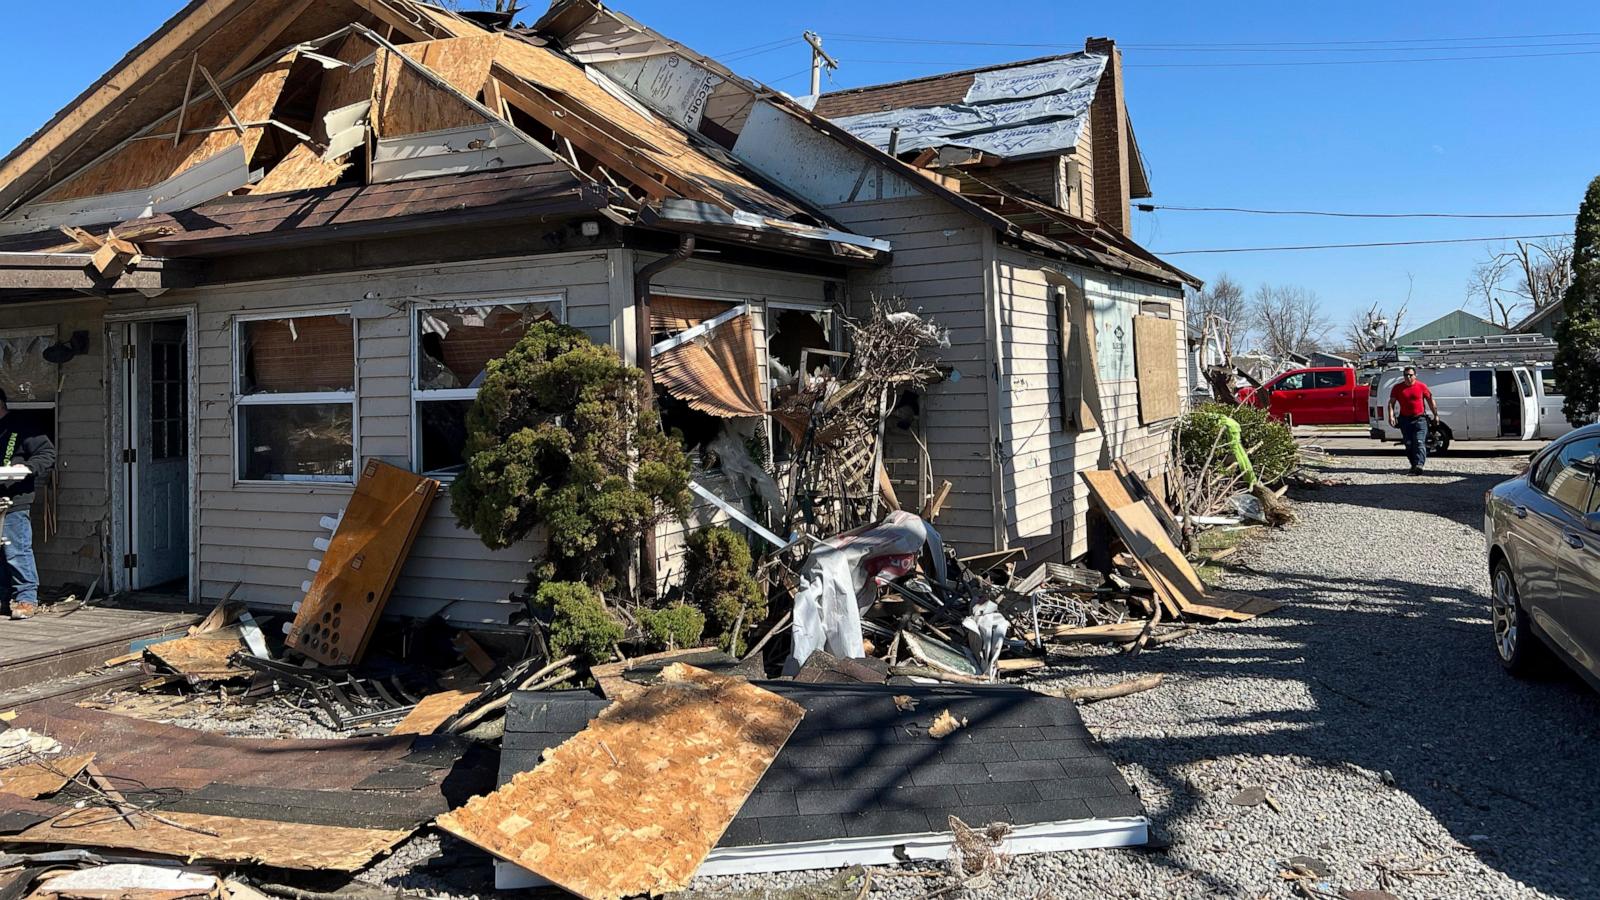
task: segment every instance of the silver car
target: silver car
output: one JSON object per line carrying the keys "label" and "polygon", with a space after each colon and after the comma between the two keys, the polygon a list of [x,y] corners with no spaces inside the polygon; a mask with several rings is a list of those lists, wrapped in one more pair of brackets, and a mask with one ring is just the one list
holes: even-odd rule
{"label": "silver car", "polygon": [[1493,488],[1486,497],[1485,527],[1492,584],[1492,614],[1496,647],[1502,666],[1518,673],[1553,652],[1600,690],[1600,492],[1595,484],[1600,473],[1600,424],[1575,431],[1538,452],[1524,473]]}

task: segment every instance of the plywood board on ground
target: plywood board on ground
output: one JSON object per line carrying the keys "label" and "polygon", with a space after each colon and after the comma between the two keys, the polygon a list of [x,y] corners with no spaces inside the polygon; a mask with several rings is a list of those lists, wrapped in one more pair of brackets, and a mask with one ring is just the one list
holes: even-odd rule
{"label": "plywood board on ground", "polygon": [[191,861],[259,865],[298,870],[351,872],[360,869],[410,835],[410,831],[323,826],[166,811],[160,816],[183,827],[175,827],[147,816],[139,816],[139,828],[133,829],[120,817],[99,806],[70,812],[4,839],[11,844],[46,844],[113,849],[138,850]]}
{"label": "plywood board on ground", "polygon": [[94,759],[93,753],[60,758],[37,760],[0,771],[0,792],[31,799],[47,796],[61,790],[85,769]]}
{"label": "plywood board on ground", "polygon": [[1180,391],[1178,376],[1177,324],[1175,320],[1153,316],[1134,316],[1135,362],[1141,423],[1148,424],[1172,419],[1179,415]]}
{"label": "plywood board on ground", "polygon": [[239,628],[228,628],[150,645],[145,652],[166,668],[185,676],[192,682],[208,682],[223,681],[250,676],[251,670],[230,661],[234,654],[246,649]]}
{"label": "plywood board on ground", "polygon": [[423,735],[433,734],[442,723],[460,711],[482,692],[476,691],[445,691],[425,696],[390,733],[398,735],[406,734]]}
{"label": "plywood board on ground", "polygon": [[315,661],[331,665],[348,665],[359,661],[440,484],[373,459],[368,461],[285,642],[288,646]]}
{"label": "plywood board on ground", "polygon": [[800,705],[745,682],[674,664],[663,673],[663,681],[635,697],[612,705],[576,736],[546,753],[545,761],[532,771],[519,774],[500,789],[436,820],[440,828],[589,900],[606,900],[642,894],[654,895],[684,889],[802,719]]}
{"label": "plywood board on ground", "polygon": [[1092,494],[1105,510],[1108,518],[1165,605],[1169,601],[1183,614],[1216,619],[1245,620],[1275,608],[1279,605],[1259,598],[1249,598],[1253,603],[1244,602],[1247,595],[1209,591],[1187,559],[1172,542],[1149,505],[1132,497],[1118,474],[1113,471],[1081,472]]}

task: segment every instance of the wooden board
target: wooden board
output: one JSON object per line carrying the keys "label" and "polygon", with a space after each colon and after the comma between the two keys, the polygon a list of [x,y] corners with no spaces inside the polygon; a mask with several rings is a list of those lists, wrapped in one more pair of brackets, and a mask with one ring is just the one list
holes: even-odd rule
{"label": "wooden board", "polygon": [[188,678],[189,682],[213,682],[250,677],[251,670],[230,662],[230,658],[236,653],[245,649],[239,628],[229,628],[151,645],[145,652],[165,667]]}
{"label": "wooden board", "polygon": [[313,189],[330,186],[336,183],[351,165],[348,156],[332,162],[324,162],[318,153],[302,142],[296,146],[266,174],[264,178],[250,189],[249,194],[266,194]]}
{"label": "wooden board", "polygon": [[[374,122],[379,137],[392,137],[430,132],[485,123],[488,119],[459,97],[431,82],[399,56],[384,48],[377,51],[377,75]],[[462,77],[476,62],[469,50],[482,55],[480,80],[469,87],[451,82],[462,93],[474,98],[484,89],[493,49],[502,39],[498,37],[454,39],[446,42],[431,42],[405,49],[405,55],[415,58],[435,44],[447,44],[455,49],[438,51],[439,60],[457,77]]]}
{"label": "wooden board", "polygon": [[[141,815],[138,829],[131,829],[123,819],[101,807],[89,807],[31,827],[20,834],[5,836],[7,844],[44,844],[143,851],[198,862],[255,864],[297,870],[350,872],[360,869],[410,835],[410,831],[324,826],[167,811],[159,815],[187,827],[175,827]],[[190,829],[212,832],[213,836]]]}
{"label": "wooden board", "polygon": [[27,763],[0,771],[0,792],[31,799],[47,796],[59,792],[88,766],[96,758],[94,753]]}
{"label": "wooden board", "polygon": [[1172,419],[1179,415],[1181,402],[1177,363],[1177,321],[1172,319],[1142,315],[1134,317],[1135,361],[1141,423],[1148,424]]}
{"label": "wooden board", "polygon": [[1278,604],[1259,598],[1250,598],[1254,603],[1244,603],[1242,594],[1228,594],[1220,601],[1212,597],[1192,566],[1173,543],[1149,506],[1133,498],[1116,472],[1105,470],[1080,473],[1155,591],[1169,611],[1201,617],[1242,621],[1276,608]]}
{"label": "wooden board", "polygon": [[[267,127],[248,127],[242,135],[232,128],[191,134],[174,145],[170,137],[131,141],[43,196],[44,201],[56,201],[81,198],[151,187],[181,173],[239,143],[243,143],[247,160],[251,159]],[[223,88],[234,110],[246,124],[266,122],[271,117],[297,55],[291,52],[276,62]],[[214,96],[191,102],[184,118],[185,131],[230,125],[230,118]],[[161,120],[154,128],[154,133],[169,132],[177,125],[175,113]]]}
{"label": "wooden board", "polygon": [[369,459],[286,640],[286,645],[313,660],[330,665],[349,665],[359,661],[439,486],[439,482]]}
{"label": "wooden board", "polygon": [[745,682],[675,663],[663,672],[663,681],[639,695],[610,706],[576,736],[546,753],[545,761],[532,771],[519,774],[502,788],[436,820],[441,828],[503,859],[527,869],[588,900],[606,900],[642,894],[655,895],[684,889],[804,716],[800,705]]}
{"label": "wooden board", "polygon": [[409,734],[424,735],[433,734],[442,723],[453,716],[479,695],[479,691],[445,691],[425,696],[392,730],[391,734]]}

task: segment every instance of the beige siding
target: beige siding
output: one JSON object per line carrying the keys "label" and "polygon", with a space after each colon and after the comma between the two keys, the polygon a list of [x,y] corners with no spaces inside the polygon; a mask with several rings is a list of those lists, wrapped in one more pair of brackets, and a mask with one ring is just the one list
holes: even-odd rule
{"label": "beige siding", "polygon": [[0,331],[48,331],[63,339],[79,329],[90,332],[89,351],[61,367],[61,390],[58,396],[56,438],[58,457],[56,476],[58,480],[57,533],[46,540],[42,514],[47,501],[42,486],[32,509],[36,535],[35,552],[43,585],[57,585],[69,582],[87,584],[103,573],[103,536],[109,526],[107,466],[108,439],[105,382],[108,362],[105,355],[104,302],[97,299],[48,304],[7,306],[0,322]]}
{"label": "beige siding", "polygon": [[1086,119],[1082,128],[1077,146],[1069,160],[1076,160],[1081,188],[1080,196],[1074,199],[1073,205],[1078,207],[1071,211],[1082,218],[1093,221],[1096,215],[1093,142],[1092,137],[1092,122]]}
{"label": "beige siding", "polygon": [[[1171,423],[1140,425],[1136,380],[1099,383],[1101,422],[1097,431],[1065,432],[1061,422],[1060,327],[1046,272],[1073,280],[1091,297],[1112,298],[1131,304],[1134,312],[1145,302],[1171,303],[1173,317],[1183,321],[1183,297],[1179,289],[1054,263],[1016,251],[1002,250],[999,256],[999,310],[1002,340],[1001,427],[1007,544],[1028,547],[1030,560],[1073,558],[1087,551],[1084,520],[1090,499],[1077,473],[1105,467],[1118,457],[1143,476],[1154,476],[1165,470]],[[1173,349],[1173,364],[1179,367],[1180,394],[1186,394],[1185,352],[1180,339]]]}
{"label": "beige siding", "polygon": [[[301,598],[310,560],[320,555],[311,543],[324,533],[318,519],[337,514],[349,500],[350,485],[241,484],[234,477],[234,430],[232,414],[233,324],[239,314],[355,308],[357,367],[357,460],[376,458],[404,468],[412,468],[411,393],[411,312],[417,304],[462,300],[557,295],[564,299],[566,320],[602,342],[611,339],[610,263],[604,251],[247,284],[217,285],[163,297],[163,303],[198,305],[200,583],[202,599],[214,600],[242,581],[237,598],[259,606],[286,608]],[[503,551],[489,551],[474,534],[455,524],[447,491],[436,500],[397,585],[389,609],[401,614],[427,616],[443,609],[453,621],[503,622],[508,613],[507,597],[523,585],[538,544],[532,539]]]}
{"label": "beige siding", "polygon": [[[961,554],[991,550],[995,542],[993,480],[990,445],[989,378],[990,357],[984,300],[987,276],[983,253],[989,229],[929,197],[834,206],[828,213],[853,232],[893,242],[893,262],[888,268],[851,273],[849,296],[854,315],[866,313],[874,297],[902,297],[909,308],[928,316],[950,331],[950,346],[940,356],[960,373],[960,381],[938,384],[929,390],[921,418],[932,469],[932,486],[949,479],[955,487],[937,524],[941,533]],[[905,460],[892,469],[903,504],[919,503],[915,466],[920,450],[911,436],[891,429],[885,448],[888,459]]]}

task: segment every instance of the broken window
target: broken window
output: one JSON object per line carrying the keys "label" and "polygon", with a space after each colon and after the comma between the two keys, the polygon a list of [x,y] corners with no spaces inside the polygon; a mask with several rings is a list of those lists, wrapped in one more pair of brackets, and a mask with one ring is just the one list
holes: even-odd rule
{"label": "broken window", "polygon": [[236,393],[237,477],[243,481],[354,481],[354,422],[355,348],[353,322],[349,314],[321,312],[236,321]]}
{"label": "broken window", "polygon": [[[837,377],[841,374],[847,355],[837,353],[839,337],[833,310],[808,307],[792,307],[770,304],[768,310],[767,346],[768,350],[769,400],[772,409],[781,409],[790,398],[817,378]],[[779,464],[786,463],[795,453],[797,440],[789,427],[773,429],[773,457]],[[790,427],[799,425],[791,420]]]}
{"label": "broken window", "polygon": [[60,368],[44,358],[44,350],[55,342],[54,333],[49,331],[19,332],[0,331],[0,389],[7,395],[10,415],[25,425],[55,439],[55,423]]}
{"label": "broken window", "polygon": [[413,405],[414,409],[415,460],[418,471],[432,475],[450,475],[465,465],[466,417],[483,382],[489,362],[503,356],[518,343],[532,324],[548,320],[562,320],[562,301],[558,298],[463,303],[419,308],[415,312]]}

